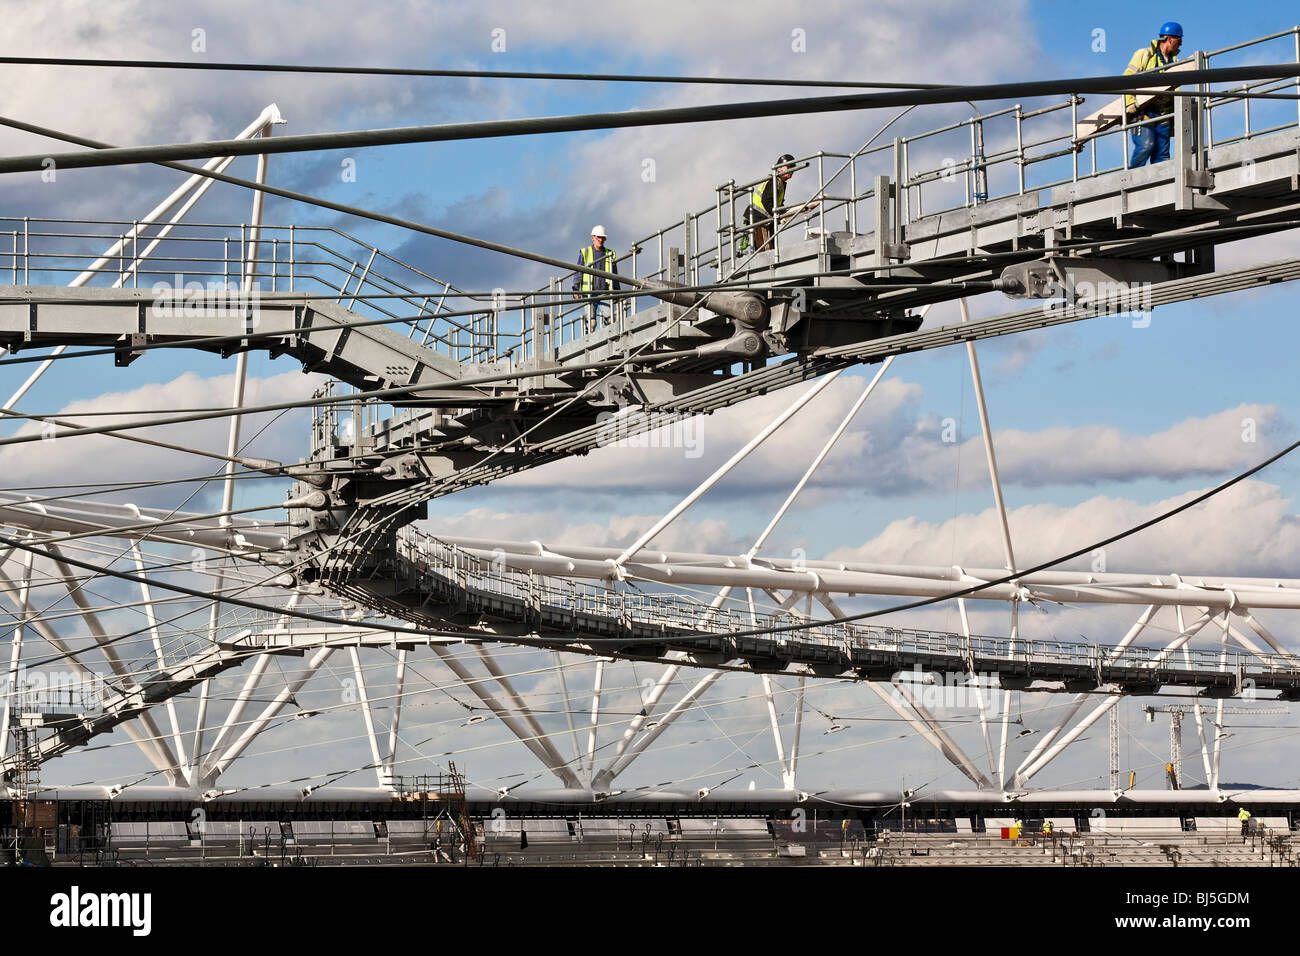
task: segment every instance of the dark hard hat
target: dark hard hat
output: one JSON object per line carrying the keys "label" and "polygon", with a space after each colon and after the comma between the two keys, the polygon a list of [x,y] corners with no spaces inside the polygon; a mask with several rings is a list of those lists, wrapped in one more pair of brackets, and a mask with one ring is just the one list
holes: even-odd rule
{"label": "dark hard hat", "polygon": [[1175,37],[1181,39],[1183,38],[1183,29],[1179,23],[1172,21],[1168,21],[1162,25],[1159,35],[1161,38],[1166,37]]}
{"label": "dark hard hat", "polygon": [[791,154],[786,153],[779,157],[776,165],[792,164],[795,160]]}

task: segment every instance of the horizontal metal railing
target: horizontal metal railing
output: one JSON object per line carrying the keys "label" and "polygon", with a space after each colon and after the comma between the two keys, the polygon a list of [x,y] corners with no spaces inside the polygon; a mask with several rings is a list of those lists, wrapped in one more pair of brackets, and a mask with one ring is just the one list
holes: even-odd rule
{"label": "horizontal metal railing", "polygon": [[[1116,98],[1107,94],[1095,97],[1070,96],[1029,109],[1018,103],[850,153],[820,151],[795,157],[795,168],[816,173],[806,192],[822,201],[813,211],[779,227],[771,243],[778,261],[784,245],[841,231],[853,236],[874,229],[875,176],[888,176],[899,195],[895,202],[899,227],[916,220],[1056,186],[1128,167],[1130,136],[1136,128],[1169,122],[1173,114],[1131,121],[1127,118],[1099,134],[1075,138],[1081,117]],[[746,182],[728,181],[716,187],[714,202],[651,234],[627,243],[617,260],[620,272],[637,278],[676,280],[693,285],[725,280],[752,258],[754,250],[738,248],[749,227],[742,221],[753,190],[773,174]],[[1206,149],[1300,126],[1300,114],[1294,101],[1253,101],[1242,94],[1300,92],[1299,80],[1268,80],[1215,88],[1202,85],[1195,105]],[[519,302],[521,329],[544,325],[536,336],[522,339],[520,357],[530,357],[535,347],[549,356],[594,329],[586,303],[561,300],[575,274],[557,277]],[[1196,56],[1205,68],[1259,56],[1266,46],[1270,61],[1300,63],[1300,28],[1295,28]],[[803,173],[791,183],[793,192],[807,180]],[[799,208],[801,201],[790,198],[786,209]],[[638,299],[630,298],[629,311],[635,311]]]}
{"label": "horizontal metal railing", "polygon": [[[488,561],[408,526],[399,532],[399,553],[424,570],[447,578],[460,590],[490,595],[563,615],[586,614],[616,622],[646,624],[671,630],[725,635],[791,624],[801,620],[790,613],[752,615],[750,609],[715,608],[686,596],[668,592],[640,592],[533,573],[508,570],[501,564]],[[1098,671],[1102,668],[1155,672],[1160,669],[1222,674],[1268,671],[1296,673],[1295,662],[1281,655],[1225,654],[1218,650],[1178,649],[1177,655],[1165,648],[1131,645],[1123,649],[1096,644],[995,637],[852,623],[813,626],[769,635],[779,644],[820,644],[850,653],[856,649],[888,652],[904,659],[931,657],[963,662],[973,660],[1019,663],[1031,670],[1034,665],[1068,665]]]}
{"label": "horizontal metal railing", "polygon": [[[785,212],[802,209],[797,194],[821,199],[815,208],[779,224],[772,241],[773,256],[780,260],[792,242],[875,231],[879,201],[888,201],[897,230],[921,219],[1065,184],[1128,167],[1130,134],[1140,126],[1168,122],[1169,116],[1121,122],[1095,135],[1077,136],[1080,119],[1115,96],[1051,98],[1027,110],[1020,102],[865,147],[853,153],[818,151],[794,157],[799,176],[793,180]],[[594,299],[573,293],[574,273],[552,277],[543,287],[520,293],[471,296],[423,270],[331,227],[262,225],[256,273],[271,290],[323,294],[365,316],[392,322],[416,341],[458,361],[470,363],[552,359],[590,335],[622,332],[639,309],[658,300],[634,295],[612,299],[606,320],[596,316]],[[78,275],[112,242],[122,240],[122,248],[91,280],[138,287],[184,275],[187,281],[239,284],[252,232],[248,226],[184,223],[174,226],[147,260],[139,258],[160,224],[138,230],[134,222],[0,218],[0,271],[7,269],[14,284],[61,284]],[[669,280],[695,285],[727,280],[753,260],[755,249],[740,249],[749,229],[743,218],[754,189],[774,173],[770,169],[752,181],[729,180],[715,187],[712,201],[651,234],[625,243],[611,236],[620,274],[633,278]],[[1196,87],[1195,116],[1206,149],[1300,127],[1300,103],[1294,100],[1252,100],[1244,94],[1300,92],[1300,79]],[[1199,65],[1214,67],[1263,59],[1300,63],[1300,26],[1196,56]],[[877,177],[888,177],[893,198],[876,196]]]}
{"label": "horizontal metal railing", "polygon": [[80,278],[85,285],[151,289],[240,289],[250,266],[259,293],[300,293],[341,304],[362,316],[382,321],[419,343],[458,361],[478,362],[497,358],[502,335],[493,301],[473,299],[444,280],[333,227],[230,224],[183,222],[178,224],[109,220],[77,220],[0,217],[0,275],[7,273],[12,284],[64,285]]}

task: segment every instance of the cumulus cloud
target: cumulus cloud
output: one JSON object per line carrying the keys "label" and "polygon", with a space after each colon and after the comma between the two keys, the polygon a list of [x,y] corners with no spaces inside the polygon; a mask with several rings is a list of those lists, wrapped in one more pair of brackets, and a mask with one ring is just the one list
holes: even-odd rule
{"label": "cumulus cloud", "polygon": [[[61,438],[0,447],[0,470],[7,486],[45,486],[89,478],[106,483],[161,480],[218,473],[225,467],[220,461],[100,435]],[[187,371],[166,383],[153,383],[66,404],[54,415],[79,424],[115,424],[156,417],[172,409],[221,408],[230,404],[234,375],[205,377]],[[246,416],[241,429],[242,453],[290,462],[307,453],[307,411],[292,411],[279,417],[275,412]],[[223,454],[226,450],[229,418],[217,418],[185,424],[133,430],[130,434]],[[306,399],[322,381],[321,376],[305,376],[298,372],[287,372],[264,378],[250,377],[245,390],[246,405],[265,404]],[[17,430],[16,435],[42,434],[40,423],[27,423]],[[128,412],[124,414],[81,416],[85,412]],[[148,500],[149,492],[133,494],[133,500]]]}
{"label": "cumulus cloud", "polygon": [[[1300,557],[1300,521],[1292,502],[1276,485],[1249,479],[1187,512],[1104,549],[1105,570],[1252,576],[1293,576]],[[1018,564],[1027,566],[1064,553],[1143,522],[1202,493],[1204,488],[1150,503],[1101,495],[1075,505],[1038,504],[1012,509],[1007,515]],[[1002,566],[1004,560],[997,511],[992,508],[936,524],[911,517],[891,522],[881,533],[857,547],[837,550],[828,556],[831,560],[941,565]],[[1099,556],[1089,554],[1064,567],[1088,570]]]}
{"label": "cumulus cloud", "polygon": [[[1154,478],[1170,481],[1231,473],[1256,463],[1292,427],[1275,405],[1243,404],[1211,415],[1189,418],[1146,436],[1115,425],[1084,425],[1036,430],[995,429],[995,447],[1003,484],[1027,488],[1060,485],[1093,486],[1112,481],[1130,482]],[[810,488],[864,488],[874,495],[891,496],[950,489],[958,473],[964,488],[987,487],[988,478],[978,420],[972,413],[964,423],[924,410],[921,386],[887,374],[815,476]],[[803,391],[801,386],[636,437],[610,427],[610,446],[501,481],[500,488],[664,491],[683,493],[698,485]],[[787,490],[796,482],[859,395],[865,383],[859,376],[842,376],[731,472],[718,487],[722,493]],[[965,438],[961,428],[977,432]]]}
{"label": "cumulus cloud", "polygon": [[[460,515],[435,517],[425,523],[425,529],[433,534],[513,540],[538,540],[548,544],[565,543],[596,547],[622,547],[632,543],[662,516],[658,514],[618,515],[603,522],[576,520],[574,514],[556,510],[514,512],[483,508],[474,508]],[[723,519],[682,517],[659,534],[650,546],[666,550],[718,553],[738,553],[748,548]]]}

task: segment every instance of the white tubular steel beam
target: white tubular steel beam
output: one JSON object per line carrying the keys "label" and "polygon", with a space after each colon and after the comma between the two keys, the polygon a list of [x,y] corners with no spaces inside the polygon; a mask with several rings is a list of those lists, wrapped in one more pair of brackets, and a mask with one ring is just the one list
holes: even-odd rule
{"label": "white tubular steel beam", "polygon": [[979,789],[991,789],[993,784],[978,770],[976,765],[951,737],[936,718],[914,698],[913,694],[906,688],[896,683],[892,686],[897,687],[920,720],[928,727],[943,747],[943,751],[950,761],[975,781]]}
{"label": "white tubular steel beam", "polygon": [[[967,341],[967,351],[971,369],[987,462],[990,474],[995,504],[998,514],[1007,571],[1014,573],[1016,568],[1005,504],[1003,497],[989,419],[975,345]],[[959,302],[962,321],[969,322],[970,316],[967,300],[963,297]]]}
{"label": "white tubular steel beam", "polygon": [[[1053,745],[1016,777],[1016,786],[1022,786],[1056,757],[1098,719],[1103,716],[1124,696],[1117,694],[1109,697],[1096,708],[1059,741]],[[1176,650],[1184,646],[1190,638],[1210,621],[1211,615],[1204,614],[1187,628],[1182,630],[1154,659],[1154,663],[1161,663]]]}
{"label": "white tubular steel beam", "polygon": [[1090,726],[1107,713],[1121,700],[1123,695],[1116,694],[1108,697],[1083,719],[1057,743],[1044,753],[1021,773],[1017,775],[1016,786],[1023,786],[1071,743],[1084,733]]}
{"label": "white tubular steel beam", "polygon": [[587,775],[589,782],[594,782],[595,772],[595,757],[601,694],[605,660],[597,660],[595,667],[592,702],[589,730],[587,760]]}
{"label": "white tubular steel beam", "polygon": [[[81,287],[98,275],[98,271],[120,256],[128,245],[193,190],[191,197],[137,258],[133,259],[130,271],[136,270],[140,260],[150,255],[173,226],[184,216],[215,181],[196,173],[192,175],[117,241],[87,269],[68,283],[68,287]],[[50,352],[50,358],[40,364],[2,407],[11,409],[44,374],[53,363],[53,358],[63,353],[67,346],[59,345]],[[269,131],[272,123],[284,123],[275,104],[270,104],[251,125],[234,138],[249,139],[264,129]],[[234,157],[217,157],[206,162],[202,168],[211,171],[222,171],[233,162]],[[124,274],[114,282],[113,287],[120,287],[124,281]],[[264,194],[256,191],[255,195],[259,201]]]}
{"label": "white tubular steel beam", "polygon": [[[144,730],[137,727],[134,721],[124,722],[122,728],[142,752],[151,765],[166,776],[169,785],[175,785],[179,780],[177,763],[160,736],[154,737],[158,732],[151,719]],[[66,643],[48,622],[38,617],[32,617],[28,622],[35,632],[60,653],[65,655],[70,665],[84,676],[93,679],[99,676],[81,661],[79,656]],[[18,590],[18,586],[1,570],[0,581],[9,590]],[[129,686],[137,686],[127,675],[124,679]],[[98,620],[92,625],[98,628]]]}
{"label": "white tubular steel beam", "polygon": [[[748,552],[749,557],[753,557],[762,546],[811,478],[838,441],[891,365],[894,357],[889,355],[882,363],[879,369],[811,463]],[[928,304],[921,312],[923,316],[928,309]]]}
{"label": "white tubular steel beam", "polygon": [[[44,534],[65,532],[79,534],[93,531],[104,536],[226,548],[236,548],[278,550],[289,546],[283,533],[262,531],[264,523],[237,518],[228,529],[222,529],[214,520],[201,515],[189,515],[169,510],[144,508],[125,504],[83,501],[45,502],[27,502],[15,495],[0,494],[0,523]],[[148,528],[148,522],[158,522],[158,528]]]}
{"label": "white tubular steel beam", "polygon": [[[1098,591],[1115,590],[1127,592],[1137,589],[1180,591],[1199,597],[1199,589],[1214,591],[1234,590],[1239,605],[1260,606],[1252,599],[1257,591],[1262,594],[1291,593],[1300,597],[1300,578],[1259,578],[1130,572],[1046,571],[1018,575],[1020,585],[1050,588],[1090,588]],[[1006,568],[893,564],[831,561],[807,558],[769,556],[763,556],[758,566],[788,572],[801,568],[830,576],[846,572],[864,576],[844,579],[857,582],[850,590],[856,593],[862,590],[861,582],[892,581],[905,585],[913,582],[967,584],[1006,576]],[[438,534],[438,539],[464,549],[496,553],[498,560],[511,568],[516,557],[540,556],[574,562],[573,577],[608,577],[608,562],[622,551],[618,548]],[[728,569],[744,565],[744,555],[642,549],[630,560],[645,567],[686,565],[709,569]],[[605,566],[604,574],[588,573]],[[113,507],[95,502],[97,508]],[[998,600],[1009,600],[1006,592]]]}
{"label": "white tubular steel beam", "polygon": [[233,743],[213,761],[211,775],[214,780],[227,770],[232,762],[239,757],[258,735],[263,732],[285,706],[315,674],[318,669],[328,660],[334,649],[330,647],[322,647],[309,659],[299,677],[282,689],[273,700]]}
{"label": "white tubular steel beam", "polygon": [[[1206,784],[1208,789],[1212,776],[1212,765],[1210,749],[1205,735],[1204,726],[1205,715],[1199,696],[1193,698],[1193,706],[1196,719],[1198,740],[1200,747]],[[1184,608],[1175,608],[1176,618],[1180,632],[1185,630]],[[1185,645],[1181,649],[1184,661],[1190,665],[1191,657],[1189,648]]]}
{"label": "white tubular steel beam", "polygon": [[[22,557],[22,576],[17,599],[18,613],[11,637],[11,647],[7,686],[9,695],[14,695],[18,692],[23,639],[23,629],[31,615],[29,600],[33,553],[27,550]],[[8,755],[11,721],[11,715],[17,707],[11,700],[3,700],[3,715],[0,719],[0,761]]]}
{"label": "white tubular steel beam", "polygon": [[786,760],[784,747],[772,689],[772,682],[768,674],[762,674],[761,682],[769,716],[776,752],[784,786],[787,790],[793,788],[791,772]]}
{"label": "white tubular steel beam", "polygon": [[[140,579],[139,587],[144,604],[143,608],[151,637],[158,667],[160,671],[166,670],[166,663],[149,586],[147,582],[146,569],[138,541],[133,541],[131,547],[132,557]],[[194,784],[195,780],[187,758],[174,699],[169,697],[165,703],[177,758],[189,783]]]}
{"label": "white tubular steel beam", "polygon": [[1270,655],[1257,644],[1254,640],[1232,624],[1225,614],[1225,627],[1235,642],[1254,655],[1263,663],[1270,665],[1274,669],[1278,668],[1276,660],[1270,660]]}
{"label": "white tubular steel beam", "polygon": [[[1216,703],[1215,734],[1213,745],[1212,768],[1213,774],[1209,786],[1210,790],[1218,790],[1220,779],[1220,764],[1222,749],[1222,742],[1225,738],[1224,725],[1224,708],[1225,702],[1223,698],[1219,698]],[[1228,621],[1229,615],[1226,609],[1223,615],[1223,626],[1221,639],[1220,662],[1220,671],[1227,671],[1227,649],[1229,638]]]}
{"label": "white tubular steel beam", "polygon": [[835,618],[840,618],[848,616],[845,613],[830,596],[822,592],[819,592],[814,595],[819,603]]}
{"label": "white tubular steel beam", "polygon": [[380,749],[378,737],[357,647],[353,646],[349,649],[358,700],[361,710],[371,754],[371,764],[376,774],[377,784],[381,789],[386,786],[384,762]]}
{"label": "white tubular steel beam", "polygon": [[968,759],[963,762],[964,755],[950,749],[934,731],[933,727],[905,708],[895,699],[893,694],[887,692],[874,681],[868,681],[865,685],[892,709],[959,770],[983,790],[989,786],[989,781],[979,770],[969,763]]}
{"label": "white tubular steel beam", "polygon": [[708,478],[623,551],[613,562],[615,568],[620,567],[652,540],[720,480],[841,374],[842,370],[838,370],[823,377],[784,410],[770,423]]}
{"label": "white tubular steel beam", "polygon": [[643,700],[641,709],[629,722],[616,746],[615,752],[609,760],[606,766],[615,764],[624,754],[652,713],[663,695],[676,679],[681,669],[679,665],[666,665],[655,685]]}
{"label": "white tubular steel beam", "polygon": [[[100,269],[122,254],[128,243],[135,239],[149,226],[175,206],[191,189],[212,181],[196,173],[191,175],[166,198],[140,220],[85,271],[70,282],[69,286],[81,286],[95,277]],[[251,139],[269,127],[285,123],[275,103],[267,106],[255,120],[233,138],[237,140]],[[201,168],[211,171],[230,157],[219,157],[206,162]]]}
{"label": "white tubular steel beam", "polygon": [[507,708],[483,686],[485,680],[473,676],[448,648],[434,644],[434,649],[455,675],[480,699],[544,766],[558,777],[568,788],[582,788],[577,779],[562,760],[555,761],[542,745],[539,738],[513,717]]}
{"label": "white tubular steel beam", "polygon": [[386,766],[388,777],[387,785],[391,786],[392,779],[395,775],[396,754],[402,706],[404,697],[404,685],[408,654],[408,650],[404,648],[399,650],[395,673],[395,694],[393,704],[393,715],[389,730],[388,745],[386,755]]}
{"label": "white tubular steel beam", "polygon": [[[222,746],[228,736],[239,723],[246,705],[256,690],[271,661],[271,654],[258,654],[242,687],[210,747],[204,751],[199,760],[201,785],[207,787],[215,783],[216,778],[209,758],[219,753]],[[286,606],[286,610],[292,610],[298,606],[301,598],[301,592],[296,591],[290,595]],[[292,618],[285,614],[277,624],[277,629],[287,629]]]}
{"label": "white tubular steel beam", "polygon": [[548,764],[570,788],[582,789],[579,779],[551,741],[549,736],[536,719],[530,707],[513,686],[507,675],[501,669],[488,649],[480,643],[475,649],[486,668],[506,694],[518,714],[522,716],[537,744],[546,755]]}
{"label": "white tubular steel beam", "polygon": [[1278,654],[1295,665],[1300,664],[1300,657],[1287,649],[1253,614],[1248,607],[1234,607],[1231,612],[1241,619]]}
{"label": "white tubular steel beam", "polygon": [[720,671],[711,671],[698,681],[664,716],[656,725],[648,730],[629,750],[619,761],[601,770],[593,780],[593,788],[600,790],[606,787],[662,734],[682,714],[726,672]]}
{"label": "white tubular steel beam", "polygon": [[[69,566],[63,560],[62,552],[54,541],[47,541],[45,547],[54,562],[55,574],[77,607],[93,639],[103,654],[115,676],[124,682],[123,690],[138,686],[138,682],[121,659],[97,614],[92,608]],[[152,764],[167,775],[170,784],[174,785],[179,778],[179,762],[170,749],[160,728],[150,713],[144,712],[137,718],[143,728],[143,734],[136,729],[131,721],[123,725],[128,735],[143,742],[140,747]]]}
{"label": "white tubular steel beam", "polygon": [[[996,508],[998,514],[1007,572],[1014,574],[1017,569],[1015,561],[990,424],[975,344],[969,340],[966,345],[975,393],[983,440]],[[1006,758],[1009,730],[1011,691],[1007,689],[1003,696],[1003,712],[997,776],[1004,789],[1009,783],[1006,773]],[[1018,611],[1019,595],[1012,595],[1010,635],[1013,653],[1018,635]],[[969,322],[970,316],[967,300],[963,297],[959,302],[962,322]],[[1017,582],[1013,580],[1011,584],[1016,587]]]}
{"label": "white tubular steel beam", "polygon": [[[1075,697],[1068,711],[1031,751],[1016,770],[1017,777],[1048,748],[1074,717],[1088,698],[1088,694],[1080,694]],[[1157,613],[1157,607],[1153,605],[1147,608],[1118,644],[1110,652],[1108,659],[1113,662],[1139,635],[1142,631],[1154,618]],[[1180,633],[1184,630],[1180,608],[1179,613],[1179,629]]]}
{"label": "white tubular steel beam", "polygon": [[[260,682],[272,659],[271,654],[257,654],[242,686],[231,708],[211,745],[210,755],[218,754],[230,733],[238,726],[246,706],[258,687]],[[216,780],[210,765],[205,764],[202,779],[202,786],[211,786]]]}
{"label": "white tubular steel beam", "polygon": [[[624,760],[625,755],[634,738],[644,725],[653,709],[680,672],[679,665],[668,665],[639,713],[635,716],[619,742],[616,751],[598,776],[592,764],[592,774],[593,788],[598,777],[609,781],[631,763],[639,753],[644,752],[645,746],[638,749]],[[732,588],[724,587],[711,601],[709,606],[701,615],[699,621],[700,626],[724,604],[731,593]],[[753,612],[752,592],[750,598],[751,616]],[[657,731],[650,740],[658,736]],[[698,693],[691,701],[698,699]],[[700,692],[707,688],[707,684]]]}
{"label": "white tubular steel beam", "polygon": [[560,682],[564,710],[574,752],[573,765],[581,775],[583,768],[583,757],[573,716],[572,700],[567,687],[567,681],[565,675],[566,666],[559,652],[555,650],[552,654],[555,662],[557,675]]}
{"label": "white tubular steel beam", "polygon": [[790,765],[790,781],[787,788],[793,790],[797,788],[797,773],[801,739],[801,732],[804,707],[806,678],[801,676],[798,681],[793,738],[789,761]]}
{"label": "white tubular steel beam", "polygon": [[[984,694],[981,690],[976,696],[976,700],[981,731],[986,750],[986,759],[989,765],[990,773],[996,776],[997,770],[991,741],[988,728],[987,713],[985,706]],[[964,638],[969,642],[972,637],[966,602],[963,597],[957,600],[960,621]],[[972,672],[971,679],[974,679],[974,667],[973,663],[969,665]]]}
{"label": "white tubular steel beam", "polygon": [[[1193,708],[1196,720],[1196,728],[1203,765],[1204,777],[1208,788],[1212,775],[1211,759],[1210,752],[1205,734],[1204,725],[1205,714],[1199,697],[1193,697]],[[1190,665],[1190,653],[1185,645],[1182,650],[1185,662]]]}
{"label": "white tubular steel beam", "polygon": [[[717,557],[717,567],[683,558],[681,564],[631,562],[614,571],[610,559],[596,560],[552,554],[511,553],[482,548],[482,542],[457,546],[483,562],[497,561],[512,571],[532,571],[556,577],[610,581],[622,577],[664,584],[744,587],[838,594],[874,594],[907,597],[944,597],[961,587],[944,578],[921,578],[855,570],[841,571],[808,567],[803,570],[789,569],[789,562],[763,560],[775,566],[743,566],[737,557]],[[1010,583],[992,586],[967,596],[968,600],[1013,601],[1021,597],[1068,604],[1147,605],[1227,608],[1247,597],[1234,587],[1235,595],[1212,587],[1149,587],[1145,583],[1126,586],[1085,584],[1071,585],[1029,585],[1022,579],[1017,586]],[[1300,590],[1264,589],[1248,594],[1251,607],[1300,609]],[[1007,572],[993,569],[986,581]]]}
{"label": "white tubular steel beam", "polygon": [[[233,459],[239,454],[240,436],[243,415],[231,415],[228,430],[227,456],[231,459],[226,462],[223,484],[220,527],[228,527],[234,499],[236,463]],[[265,193],[254,190],[250,217],[248,240],[244,249],[243,290],[249,290],[257,275],[260,232]],[[200,685],[194,736],[192,777],[198,778],[203,750],[210,682],[204,679]],[[230,408],[243,408],[247,374],[248,352],[242,351],[237,356]],[[210,611],[209,640],[216,643],[220,605],[214,602]],[[257,156],[256,183],[265,184],[267,178],[268,156],[264,153]],[[220,557],[212,593],[221,594],[225,582],[224,565],[228,558]],[[264,139],[271,134],[271,125],[268,121],[258,130]],[[374,736],[372,721],[367,707],[367,725],[373,744]]]}

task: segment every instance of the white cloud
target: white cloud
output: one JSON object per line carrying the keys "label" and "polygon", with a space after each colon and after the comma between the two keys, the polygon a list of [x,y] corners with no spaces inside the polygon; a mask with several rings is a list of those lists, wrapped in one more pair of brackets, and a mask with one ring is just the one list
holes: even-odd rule
{"label": "white cloud", "polygon": [[[1291,501],[1276,485],[1249,479],[1185,513],[1105,548],[1105,570],[1260,576],[1292,576],[1300,558],[1300,520]],[[1069,552],[1141,523],[1200,494],[1205,488],[1149,503],[1101,495],[1072,506],[1040,504],[1011,509],[1007,515],[1017,563],[1023,567]],[[857,547],[840,549],[827,556],[832,560],[937,565],[1002,566],[1004,560],[997,511],[991,508],[979,513],[963,515],[937,524],[910,517],[892,522],[877,536]],[[1096,558],[1091,554],[1062,567],[1087,570]]]}
{"label": "white cloud", "polygon": [[[483,508],[474,508],[462,514],[453,516],[438,515],[426,522],[426,530],[434,534],[512,540],[538,540],[548,544],[577,544],[594,547],[621,547],[630,544],[660,518],[659,514],[618,515],[604,522],[576,520],[573,514],[556,510],[512,512]],[[666,550],[718,553],[737,553],[747,548],[722,519],[681,517],[661,533],[650,546]]]}
{"label": "white cloud", "polygon": [[[995,448],[1004,485],[1032,488],[1058,484],[1091,486],[1111,481],[1178,480],[1239,471],[1257,462],[1291,426],[1274,405],[1244,404],[1211,415],[1189,418],[1147,436],[1110,425],[1085,425],[1037,430],[994,429]],[[978,420],[973,412],[961,423],[924,409],[922,387],[899,377],[886,375],[810,484],[810,491],[820,488],[863,487],[880,496],[949,489],[958,473],[964,487],[982,488],[989,484]],[[807,388],[799,386],[641,436],[625,436],[611,429],[616,445],[517,475],[498,484],[501,489],[528,488],[685,492],[693,489]],[[833,383],[719,484],[722,493],[788,489],[796,482],[865,386],[862,377],[850,376]],[[977,432],[963,441],[961,427]]]}
{"label": "white cloud", "polygon": [[[8,487],[43,485],[89,480],[107,483],[157,480],[219,473],[225,466],[218,460],[149,446],[103,435],[58,438],[51,440],[0,447],[0,470]],[[219,408],[230,405],[234,375],[203,377],[187,371],[169,382],[147,385],[65,404],[54,416],[87,425],[112,424],[162,416],[170,409]],[[294,411],[273,420],[275,412],[246,417],[240,432],[244,453],[291,462],[307,452],[307,412]],[[131,434],[222,454],[226,453],[229,418],[215,418],[188,424],[133,430]],[[245,405],[267,404],[305,399],[318,387],[322,378],[293,371],[264,378],[250,377],[245,390]],[[40,423],[24,424],[15,435],[41,434]],[[135,414],[79,417],[79,413],[129,411]],[[265,432],[254,440],[254,435],[270,423]],[[138,501],[146,492],[132,496]]]}

